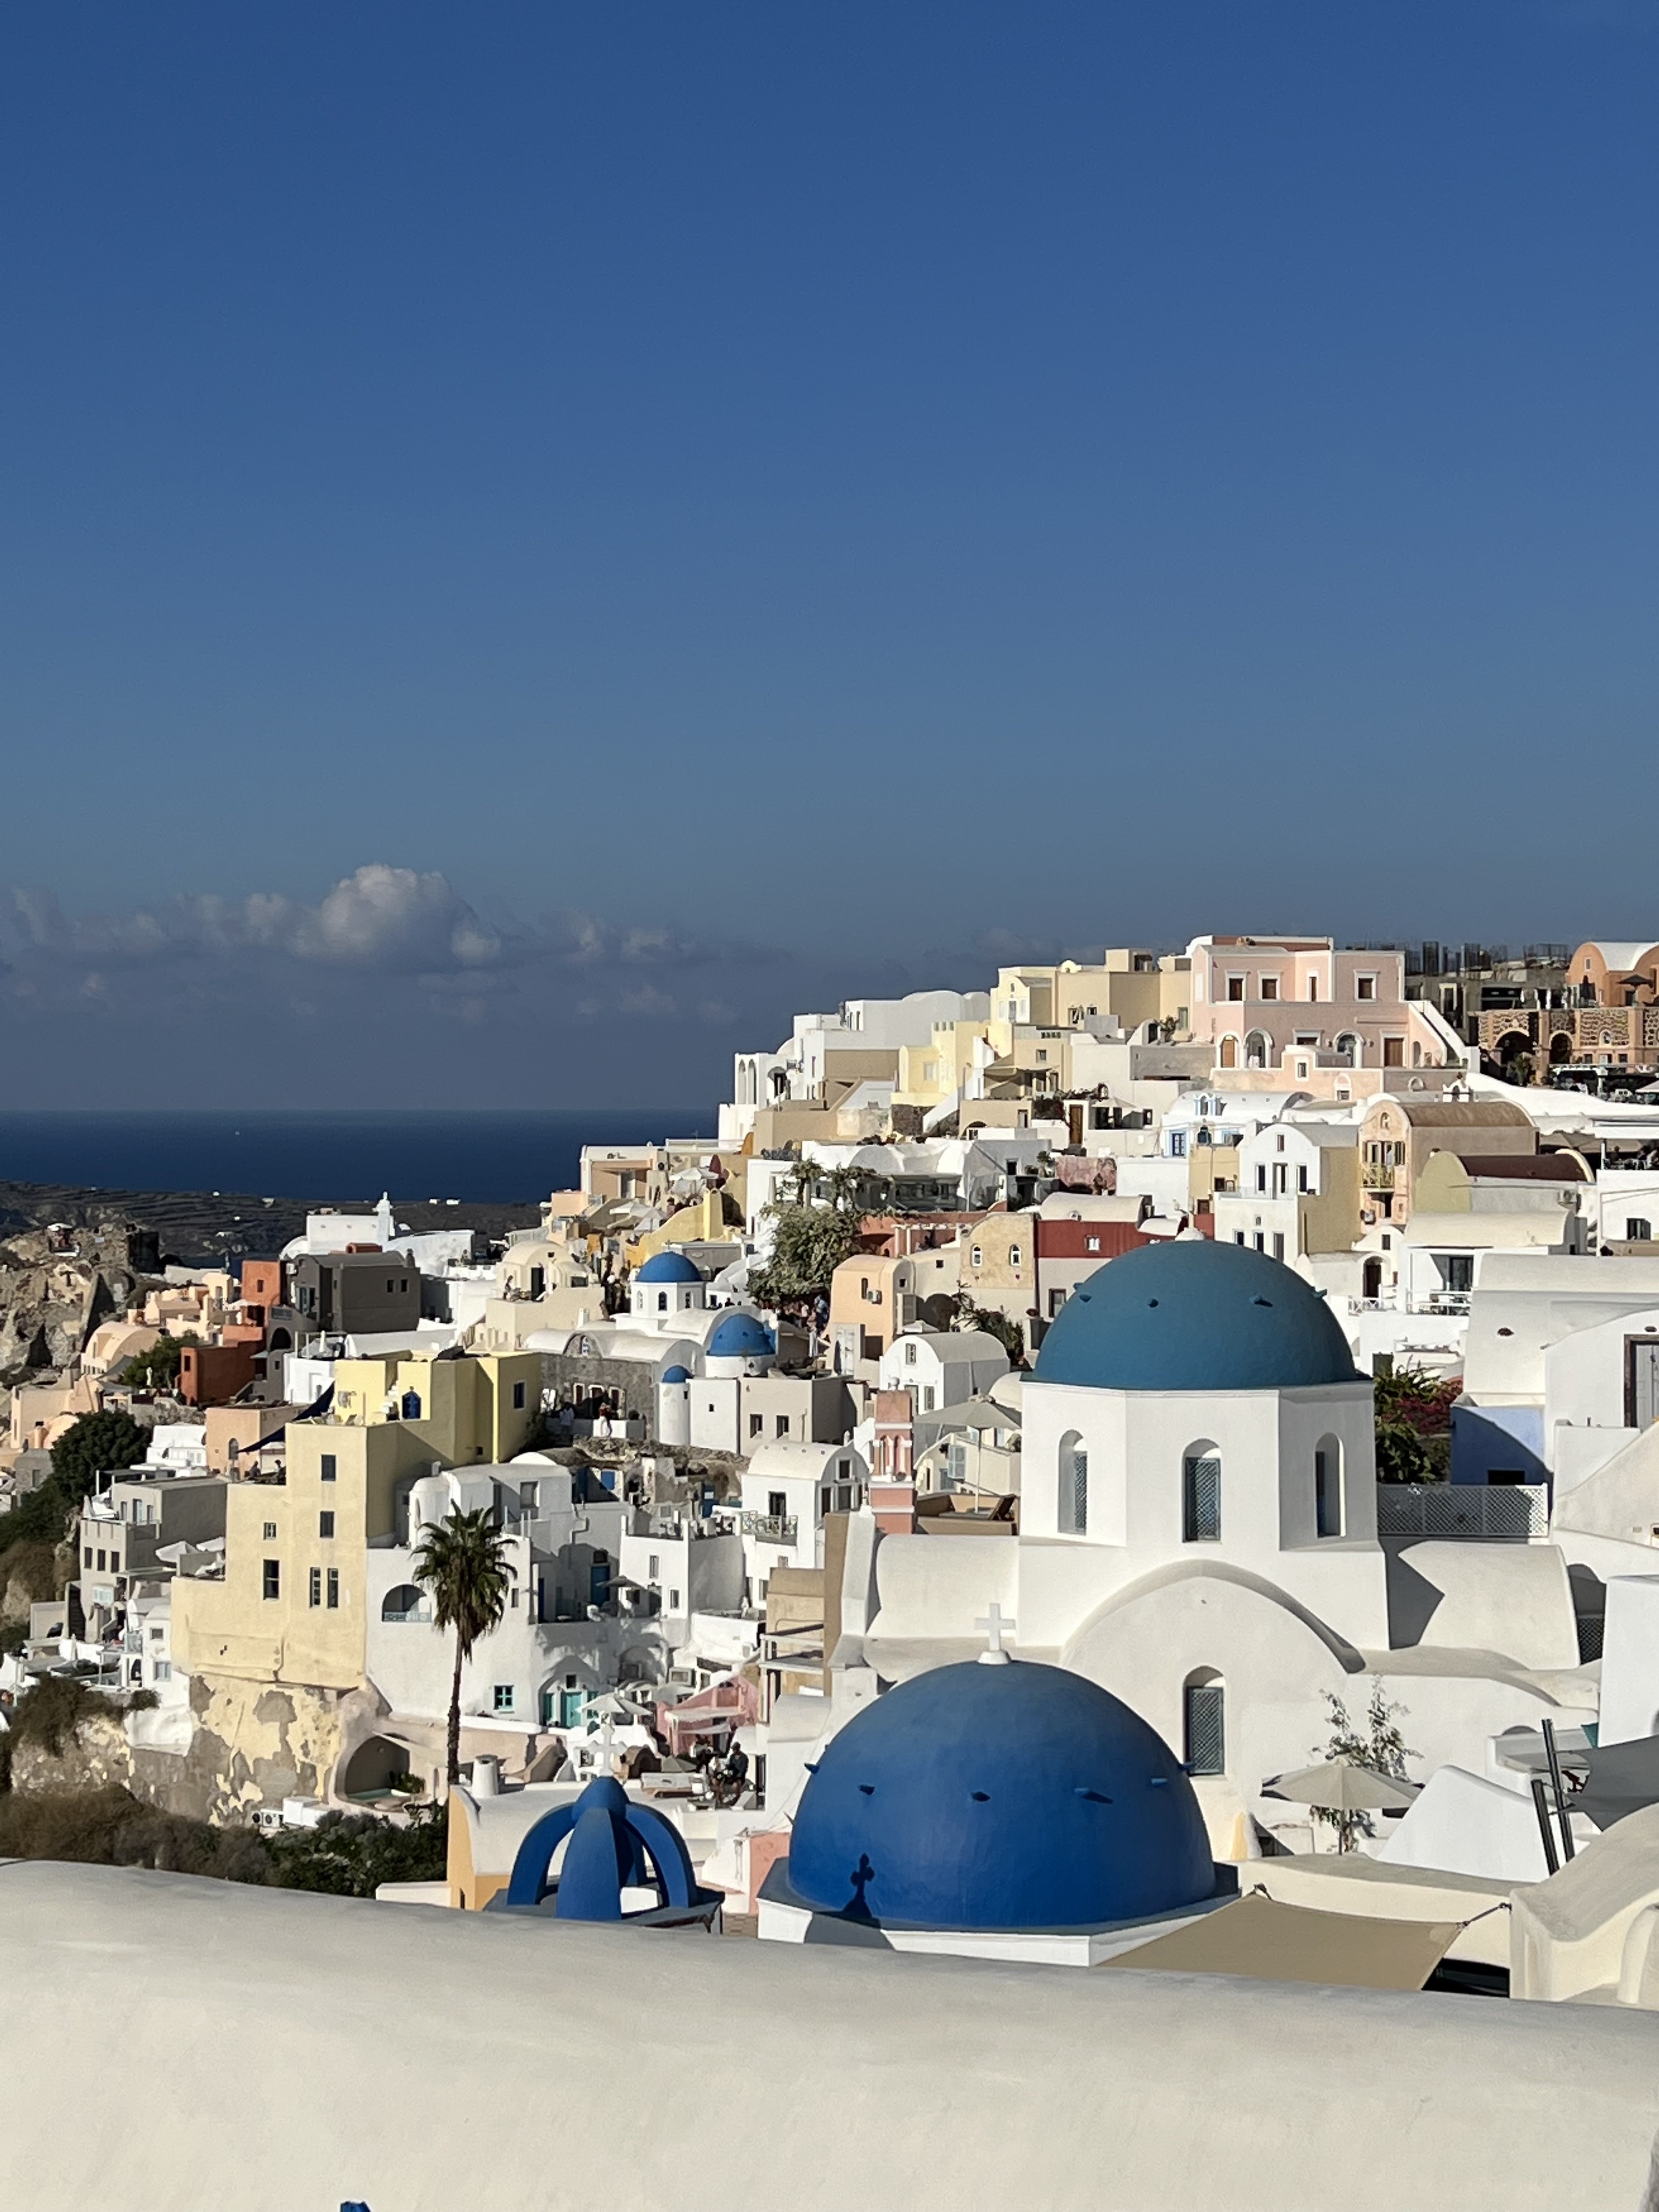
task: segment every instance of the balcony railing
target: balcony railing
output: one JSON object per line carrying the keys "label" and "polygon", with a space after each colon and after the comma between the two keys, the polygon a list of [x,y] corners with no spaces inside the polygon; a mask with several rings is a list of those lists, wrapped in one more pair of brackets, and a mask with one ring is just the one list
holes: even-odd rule
{"label": "balcony railing", "polygon": [[1366,1188],[1376,1190],[1393,1190],[1395,1182],[1396,1170],[1391,1163],[1367,1162],[1362,1164],[1362,1182]]}
{"label": "balcony railing", "polygon": [[1546,1486],[1433,1483],[1376,1485],[1378,1535],[1525,1541],[1543,1537],[1548,1531],[1548,1501]]}
{"label": "balcony railing", "polygon": [[777,1516],[745,1512],[741,1515],[740,1528],[744,1534],[760,1540],[792,1545],[797,1540],[797,1516],[791,1515]]}

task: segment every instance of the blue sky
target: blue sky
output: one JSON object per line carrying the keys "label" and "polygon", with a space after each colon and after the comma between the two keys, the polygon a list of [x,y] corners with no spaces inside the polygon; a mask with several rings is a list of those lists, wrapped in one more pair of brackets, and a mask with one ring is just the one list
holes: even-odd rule
{"label": "blue sky", "polygon": [[0,737],[1,1104],[639,1103],[713,1095],[734,1048],[770,1042],[791,1006],[981,975],[998,956],[1255,927],[1526,940],[1656,927],[1643,830],[1655,709],[1659,10],[1642,0],[1309,0],[792,4],[57,4],[0,17]]}

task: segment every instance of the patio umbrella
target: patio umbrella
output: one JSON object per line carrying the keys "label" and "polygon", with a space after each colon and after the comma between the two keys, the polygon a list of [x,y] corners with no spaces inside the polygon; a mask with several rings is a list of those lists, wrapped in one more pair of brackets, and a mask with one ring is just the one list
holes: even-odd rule
{"label": "patio umbrella", "polygon": [[1585,1788],[1567,1800],[1571,1811],[1586,1814],[1602,1832],[1632,1813],[1659,1800],[1659,1737],[1646,1737],[1590,1749],[1588,1755],[1589,1778]]}
{"label": "patio umbrella", "polygon": [[1412,1804],[1418,1786],[1392,1779],[1342,1760],[1330,1760],[1275,1778],[1263,1787],[1269,1794],[1328,1811],[1400,1811]]}

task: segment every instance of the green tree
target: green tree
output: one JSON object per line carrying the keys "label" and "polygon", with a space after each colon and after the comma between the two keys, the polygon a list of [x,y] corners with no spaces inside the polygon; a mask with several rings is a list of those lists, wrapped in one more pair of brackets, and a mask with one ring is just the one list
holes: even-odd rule
{"label": "green tree", "polygon": [[161,1393],[173,1393],[177,1384],[184,1347],[200,1342],[193,1333],[187,1333],[180,1337],[163,1336],[157,1344],[126,1362],[118,1372],[118,1379],[131,1387]]}
{"label": "green tree", "polygon": [[957,1328],[964,1330],[975,1330],[989,1334],[1003,1345],[1012,1367],[1018,1368],[1024,1364],[1025,1350],[1024,1335],[1021,1325],[999,1310],[984,1308],[975,1304],[967,1292],[958,1293]]}
{"label": "green tree", "polygon": [[148,1444],[148,1431],[125,1413],[105,1412],[82,1416],[52,1447],[52,1471],[38,1488],[22,1497],[9,1513],[0,1515],[0,1553],[22,1543],[57,1546],[66,1539],[71,1519],[100,1471],[124,1469],[143,1458]]}
{"label": "green tree", "polygon": [[455,1631],[456,1649],[447,1728],[447,1778],[452,1784],[459,1781],[461,1686],[463,1668],[477,1640],[501,1623],[514,1570],[505,1554],[506,1538],[490,1509],[470,1512],[452,1511],[442,1523],[425,1529],[416,1559],[414,1577],[432,1593],[436,1625]]}
{"label": "green tree", "polygon": [[52,1447],[52,1476],[78,1500],[88,1494],[99,1471],[125,1469],[143,1458],[149,1442],[149,1431],[124,1411],[105,1411],[81,1417]]}
{"label": "green tree", "polygon": [[1376,1478],[1380,1483],[1403,1484],[1428,1482],[1435,1474],[1426,1442],[1415,1429],[1398,1422],[1379,1422],[1375,1429]]}
{"label": "green tree", "polygon": [[406,1825],[366,1814],[329,1814],[312,1830],[284,1830],[265,1840],[271,1869],[270,1878],[277,1886],[371,1899],[382,1882],[440,1880],[447,1871],[447,1806],[416,1806]]}
{"label": "green tree", "polygon": [[[1381,1679],[1374,1676],[1364,1727],[1355,1724],[1342,1698],[1335,1692],[1327,1692],[1328,1715],[1332,1734],[1322,1753],[1315,1746],[1316,1756],[1349,1764],[1395,1782],[1407,1781],[1406,1759],[1418,1754],[1407,1745],[1397,1719],[1407,1708],[1386,1699]],[[1374,1834],[1370,1815],[1363,1810],[1310,1807],[1314,1821],[1331,1826],[1336,1832],[1339,1851],[1352,1850],[1356,1836]]]}
{"label": "green tree", "polygon": [[835,1268],[858,1249],[864,1216],[850,1200],[846,1205],[773,1203],[765,1209],[775,1224],[774,1248],[766,1265],[750,1273],[750,1294],[761,1304],[775,1308],[798,1308],[828,1300]]}

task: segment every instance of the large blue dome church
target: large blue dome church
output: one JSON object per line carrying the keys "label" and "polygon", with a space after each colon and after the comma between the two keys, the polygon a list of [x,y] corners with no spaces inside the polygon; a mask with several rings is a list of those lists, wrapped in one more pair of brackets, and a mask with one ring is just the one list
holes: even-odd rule
{"label": "large blue dome church", "polygon": [[1294,1270],[1249,1248],[1203,1237],[1182,1237],[1141,1248],[1111,1261],[1090,1276],[1068,1299],[1044,1336],[1032,1379],[1042,1382],[1135,1391],[1218,1391],[1300,1389],[1358,1381],[1343,1330],[1323,1297]]}
{"label": "large blue dome church", "polygon": [[1217,1879],[1202,1817],[1187,1774],[1160,1736],[1123,1703],[1081,1675],[1042,1663],[978,1661],[941,1667],[896,1686],[855,1717],[824,1747],[798,1808],[785,1879],[790,1901],[826,1914],[907,1928],[974,1930],[1082,1929],[1190,1907],[1212,1897]]}

